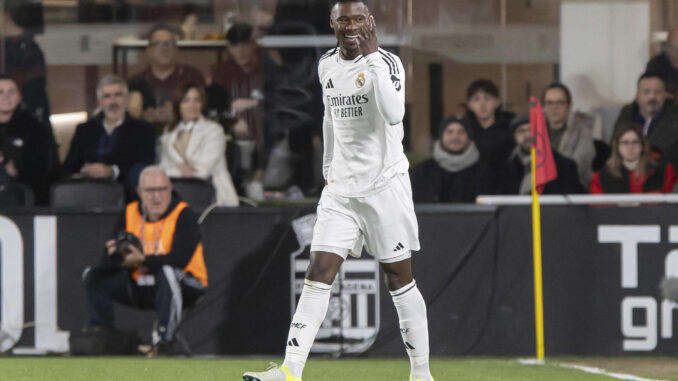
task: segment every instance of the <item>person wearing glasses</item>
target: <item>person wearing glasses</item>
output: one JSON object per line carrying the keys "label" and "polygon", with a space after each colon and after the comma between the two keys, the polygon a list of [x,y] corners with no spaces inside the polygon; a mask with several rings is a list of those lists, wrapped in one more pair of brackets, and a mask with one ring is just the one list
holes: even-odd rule
{"label": "person wearing glasses", "polygon": [[205,294],[207,285],[207,272],[203,254],[202,238],[197,218],[193,211],[172,192],[172,184],[163,170],[157,166],[148,166],[142,172],[137,190],[140,200],[129,203],[114,232],[115,239],[108,240],[105,245],[105,252],[99,266],[85,269],[83,276],[86,292],[90,329],[114,331],[113,302],[145,310],[156,310],[158,315],[157,334],[153,334],[154,342],[161,352],[170,353],[183,309],[191,306]]}
{"label": "person wearing glasses", "polygon": [[665,82],[658,73],[646,72],[639,77],[637,84],[637,91],[635,100],[623,108],[615,124],[615,130],[624,124],[631,122],[641,125],[643,134],[649,141],[651,147],[661,153],[675,168],[678,164],[678,109],[672,100],[668,99]]}
{"label": "person wearing glasses", "polygon": [[142,81],[147,83],[153,90],[155,97],[155,103],[144,101],[144,108],[152,107],[154,111],[151,122],[159,122],[164,123],[172,121],[172,99],[174,91],[182,84],[193,83],[202,87],[205,86],[205,79],[199,70],[191,66],[177,63],[179,32],[175,29],[166,25],[156,25],[148,32],[148,46],[145,55],[148,65],[145,70],[130,78],[130,83],[138,84]]}
{"label": "person wearing glasses", "polygon": [[587,187],[590,183],[593,171],[592,164],[596,154],[592,132],[594,120],[587,114],[572,110],[572,99],[570,91],[565,85],[556,82],[547,86],[543,93],[542,100],[544,113],[547,124],[550,142],[553,149],[564,156],[574,161],[577,165],[579,179],[583,186]]}
{"label": "person wearing glasses", "polygon": [[594,173],[589,190],[592,194],[613,193],[669,193],[673,191],[676,181],[676,174],[673,165],[664,160],[660,154],[650,148],[650,143],[643,133],[643,127],[635,123],[624,123],[617,128],[612,139],[612,153],[605,166],[599,171]]}

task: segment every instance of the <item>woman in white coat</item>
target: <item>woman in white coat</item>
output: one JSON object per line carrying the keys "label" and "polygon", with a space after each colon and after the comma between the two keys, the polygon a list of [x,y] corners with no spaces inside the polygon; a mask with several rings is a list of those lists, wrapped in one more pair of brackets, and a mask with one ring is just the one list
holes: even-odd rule
{"label": "woman in white coat", "polygon": [[205,179],[210,179],[216,191],[216,201],[219,206],[238,206],[238,196],[227,168],[225,152],[226,146],[226,137],[222,127],[218,124],[205,118],[202,114],[202,110],[205,103],[205,94],[201,87],[194,85],[187,85],[178,91],[173,102],[174,115],[178,118],[161,137],[161,144],[160,165],[170,177],[191,177]]}

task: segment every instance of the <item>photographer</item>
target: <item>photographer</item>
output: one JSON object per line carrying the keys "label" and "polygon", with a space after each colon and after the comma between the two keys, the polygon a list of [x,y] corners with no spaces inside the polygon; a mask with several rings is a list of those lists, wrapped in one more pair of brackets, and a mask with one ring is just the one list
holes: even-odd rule
{"label": "photographer", "polygon": [[142,171],[137,191],[141,201],[128,204],[115,238],[106,242],[106,251],[102,262],[99,266],[86,269],[83,275],[88,303],[89,325],[114,329],[113,302],[141,309],[156,309],[158,314],[158,338],[154,338],[154,344],[170,349],[181,317],[182,309],[193,304],[205,293],[207,278],[200,232],[196,217],[185,202],[181,202],[173,193],[170,180],[161,168],[152,165]]}

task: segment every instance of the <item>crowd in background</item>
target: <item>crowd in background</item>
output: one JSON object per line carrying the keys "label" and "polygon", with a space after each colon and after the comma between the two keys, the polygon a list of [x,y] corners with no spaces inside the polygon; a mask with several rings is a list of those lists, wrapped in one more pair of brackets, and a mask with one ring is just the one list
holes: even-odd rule
{"label": "crowd in background", "polygon": [[[11,8],[3,13],[6,52],[5,75],[0,76],[0,206],[13,202],[2,195],[14,187],[29,187],[38,205],[48,204],[50,186],[59,181],[110,181],[124,185],[128,199],[134,198],[139,174],[147,165],[158,164],[173,178],[198,178],[214,186],[217,206],[237,206],[242,198],[261,200],[273,198],[297,199],[318,196],[323,187],[321,127],[322,117],[321,90],[316,73],[317,49],[263,49],[256,41],[263,33],[304,34],[297,24],[283,23],[254,26],[239,21],[225,32],[227,60],[212,67],[208,82],[198,68],[177,61],[179,30],[167,25],[156,25],[147,33],[146,68],[127,79],[108,74],[100,79],[96,89],[97,107],[87,122],[77,126],[64,163],[60,163],[49,117],[44,56],[30,34],[14,22]],[[636,99],[620,111],[611,143],[593,139],[593,116],[573,110],[573,98],[566,84],[556,82],[544,88],[540,95],[558,176],[543,189],[545,194],[674,192],[676,180],[675,167],[678,163],[678,109],[674,104],[674,94],[678,84],[678,31],[670,32],[665,51],[648,63],[646,72],[638,79]],[[530,147],[533,143],[528,116],[504,111],[496,84],[479,78],[467,88],[466,115],[446,117],[432,143],[431,158],[410,166],[414,202],[472,203],[482,194],[530,194]]]}

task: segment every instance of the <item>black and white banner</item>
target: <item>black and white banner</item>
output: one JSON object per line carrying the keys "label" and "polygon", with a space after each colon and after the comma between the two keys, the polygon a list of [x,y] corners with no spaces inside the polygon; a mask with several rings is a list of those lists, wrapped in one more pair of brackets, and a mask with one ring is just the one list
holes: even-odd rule
{"label": "black and white banner", "polygon": [[[658,205],[641,207],[545,206],[542,212],[546,355],[612,355],[635,354],[674,355],[678,352],[676,305],[661,298],[658,285],[663,277],[678,274],[678,205]],[[421,206],[417,208],[422,250],[412,256],[416,281],[428,304],[431,351],[432,355],[532,355],[534,351],[531,220],[529,207]],[[259,208],[214,211],[202,225],[210,288],[203,303],[187,315],[183,330],[195,354],[268,354],[283,353],[289,324],[308,263],[309,232],[313,222],[313,208]],[[68,333],[88,324],[84,292],[80,279],[83,268],[97,263],[103,251],[103,242],[111,235],[117,213],[37,210],[0,214],[0,350],[13,349],[20,353],[62,352],[68,350]],[[333,288],[331,306],[312,351],[337,354],[363,353],[369,356],[404,355],[394,306],[372,258],[348,259]],[[119,307],[115,309],[119,328],[136,329],[147,340],[155,314]],[[303,221],[296,229],[292,221]]]}

